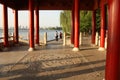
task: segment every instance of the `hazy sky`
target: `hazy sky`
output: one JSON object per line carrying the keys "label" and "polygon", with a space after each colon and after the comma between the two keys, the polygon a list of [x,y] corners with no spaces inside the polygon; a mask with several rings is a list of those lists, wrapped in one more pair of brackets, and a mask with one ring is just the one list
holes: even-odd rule
{"label": "hazy sky", "polygon": [[[39,19],[40,23],[39,21],[41,27],[57,26],[60,26],[60,18],[59,20],[60,16],[60,12],[62,11],[54,10],[55,11],[46,10],[42,11],[44,10],[39,10]],[[27,16],[29,15],[28,12],[29,11],[20,11],[18,12],[19,16],[18,19],[19,25],[24,26],[28,26],[29,25],[28,22],[29,17]],[[9,27],[14,26],[14,17],[12,9],[8,8],[8,25]],[[2,27],[3,23],[2,25],[3,20],[2,22],[3,19],[3,15],[2,17],[3,12],[2,5],[0,5],[0,27]]]}

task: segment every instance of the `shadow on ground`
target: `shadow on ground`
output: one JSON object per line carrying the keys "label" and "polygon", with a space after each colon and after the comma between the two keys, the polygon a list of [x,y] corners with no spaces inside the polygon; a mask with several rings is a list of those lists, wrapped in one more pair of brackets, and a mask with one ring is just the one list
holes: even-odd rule
{"label": "shadow on ground", "polygon": [[[25,63],[20,63],[16,64],[16,67],[21,66],[23,66],[23,68],[9,71],[9,72],[5,74],[0,76],[0,78],[9,77],[14,77],[9,79],[10,80],[55,80],[61,78],[65,78],[78,75],[86,74],[91,73],[96,71],[100,71],[104,70],[105,66],[102,66],[90,68],[80,70],[80,67],[90,66],[88,65],[93,64],[97,64],[105,62],[105,60],[98,60],[100,61],[95,61],[83,63],[74,64],[61,66],[54,67],[44,68],[43,70],[42,66],[42,62],[44,61],[27,62]],[[48,73],[49,74],[44,74],[44,73]]]}

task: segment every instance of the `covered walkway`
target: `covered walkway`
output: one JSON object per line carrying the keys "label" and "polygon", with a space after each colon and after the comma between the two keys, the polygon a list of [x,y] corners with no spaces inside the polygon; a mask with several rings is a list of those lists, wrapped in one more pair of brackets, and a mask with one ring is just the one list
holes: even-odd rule
{"label": "covered walkway", "polygon": [[[79,50],[79,49],[83,47],[79,47],[79,33],[80,27],[79,29],[80,23],[79,24],[80,19],[79,14],[81,10],[90,10],[93,12],[92,16],[92,44],[95,44],[95,35],[96,25],[95,21],[96,17],[96,9],[100,9],[101,18],[100,33],[100,46],[99,50],[104,50],[105,36],[105,29],[107,22],[106,23],[107,18],[105,17],[108,9],[108,38],[107,42],[106,63],[105,76],[105,80],[120,80],[120,75],[119,77],[120,71],[120,48],[119,50],[120,44],[120,33],[119,29],[120,23],[120,14],[119,16],[120,10],[120,0],[0,0],[0,3],[3,4],[3,17],[4,37],[4,41],[3,43],[5,48],[7,49],[9,45],[8,40],[8,18],[7,13],[8,15],[7,8],[8,7],[14,9],[14,18],[15,22],[14,24],[15,29],[14,33],[15,37],[14,43],[17,44],[19,44],[18,36],[18,11],[21,10],[29,10],[29,47],[28,51],[32,51],[34,51],[35,47],[34,38],[35,38],[34,33],[34,9],[36,13],[35,18],[36,16],[36,44],[40,44],[38,43],[39,39],[39,35],[38,31],[39,27],[39,15],[38,11],[41,10],[71,10],[72,14],[72,30],[71,41],[74,45],[73,51],[78,51],[76,54],[80,55],[84,54],[85,49],[79,53]],[[26,64],[29,66],[25,67],[20,67],[23,69],[16,69],[19,67],[13,67],[13,73],[11,69],[9,72],[11,74],[13,78],[10,80],[17,79],[25,79],[29,78],[29,80],[33,78],[37,78],[38,79],[42,77],[44,79],[47,77],[52,76],[49,78],[59,79],[53,77],[59,76],[57,77],[62,76],[59,78],[64,78],[69,77],[68,74],[71,73],[71,76],[75,74],[70,72],[72,72],[73,71],[63,72],[67,70],[61,71],[56,71],[61,73],[58,73],[56,74],[62,74],[64,75],[57,75],[48,73],[44,74],[41,73],[41,76],[39,73],[40,71],[36,72],[37,69],[39,69],[42,67],[41,64],[39,68],[32,69],[35,70],[36,71],[31,74],[28,74],[30,73],[29,71],[29,67],[31,70],[31,64],[30,65],[28,63],[31,63],[34,64],[31,60],[29,61],[29,56],[24,58],[23,59],[23,63],[25,59],[26,60],[28,61]],[[63,49],[59,48],[57,53],[57,49],[52,50],[50,49],[47,51],[45,50],[44,48],[45,52],[43,51],[44,56],[46,52],[50,53],[49,51],[52,51],[51,54],[54,54],[54,52],[57,54],[61,54],[62,56],[62,52],[60,51],[67,50],[66,48]],[[95,52],[90,52],[93,54],[101,55],[102,51],[100,54],[98,54],[97,50],[91,49]],[[29,52],[29,54],[35,53],[34,55],[38,53],[38,54],[42,54],[42,50],[39,52],[36,51],[31,53]],[[85,73],[84,69],[80,70],[76,70],[76,73],[79,74],[83,71]],[[68,51],[69,54],[72,52],[73,53],[70,48]],[[66,51],[64,51],[64,55],[68,52]],[[39,59],[34,58],[36,59],[39,64]],[[66,76],[62,73],[67,73],[67,76]],[[66,68],[71,70],[73,70],[69,67]],[[24,75],[22,72],[26,71]],[[95,80],[100,80],[96,78],[95,78]],[[46,53],[46,54],[48,57],[49,55]],[[94,57],[98,59],[95,55]],[[29,73],[27,74],[27,73],[26,69]],[[91,51],[89,51],[85,52],[86,53]],[[103,55],[100,57],[103,58]],[[45,72],[49,72],[47,71],[42,71]],[[45,58],[43,59],[47,59],[49,58]],[[40,55],[36,56],[39,57],[39,56]],[[42,65],[44,64],[42,63],[41,63]],[[89,70],[90,69],[86,70],[89,71]],[[98,70],[96,69],[95,69],[96,71]],[[55,71],[54,69],[53,73]],[[105,6],[107,5],[108,7]],[[39,66],[35,66],[38,67],[39,67]],[[45,70],[47,69],[46,67]],[[17,70],[17,74],[16,72]]]}
{"label": "covered walkway", "polygon": [[101,80],[104,78],[105,62],[105,51],[101,52],[97,50],[99,48],[96,46],[94,47],[90,46],[91,41],[90,40],[91,37],[84,37],[83,40],[84,41],[81,47],[80,46],[80,51],[76,52],[73,52],[69,46],[64,46],[63,47],[62,42],[60,39],[57,43],[56,41],[49,42],[47,46],[38,46],[34,52],[30,52],[26,51],[27,48],[29,47],[25,45],[20,47],[13,47],[11,52],[1,52],[0,55],[0,80]]}

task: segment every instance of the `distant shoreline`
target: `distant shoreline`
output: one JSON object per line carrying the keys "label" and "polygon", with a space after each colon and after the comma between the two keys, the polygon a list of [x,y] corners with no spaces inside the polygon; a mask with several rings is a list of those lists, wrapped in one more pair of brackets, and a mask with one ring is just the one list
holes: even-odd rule
{"label": "distant shoreline", "polygon": [[[63,30],[61,29],[38,29],[41,30]],[[17,29],[20,30],[30,30],[28,29]],[[13,29],[7,29],[10,30],[15,30]],[[0,29],[0,30],[4,30],[5,29]]]}

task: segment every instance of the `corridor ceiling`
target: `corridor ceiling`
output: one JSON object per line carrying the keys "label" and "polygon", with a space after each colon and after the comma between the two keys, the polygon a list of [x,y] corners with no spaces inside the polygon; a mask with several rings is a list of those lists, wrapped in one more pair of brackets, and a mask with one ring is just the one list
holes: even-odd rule
{"label": "corridor ceiling", "polygon": [[[33,0],[34,2],[34,7],[38,5],[39,6],[39,10],[71,10],[72,9],[73,1],[75,0]],[[24,10],[28,10],[28,0],[0,0],[0,3],[3,4],[4,4],[13,9]],[[102,3],[107,4],[107,0],[80,0],[80,10],[94,10],[100,7],[101,3],[104,2]]]}

